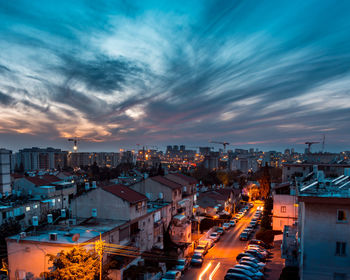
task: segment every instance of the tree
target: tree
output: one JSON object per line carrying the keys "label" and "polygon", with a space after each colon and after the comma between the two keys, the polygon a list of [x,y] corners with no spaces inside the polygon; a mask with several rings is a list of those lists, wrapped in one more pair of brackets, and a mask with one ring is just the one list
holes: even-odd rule
{"label": "tree", "polygon": [[262,197],[267,198],[270,194],[271,179],[270,176],[269,168],[267,164],[266,162],[266,164],[262,169],[262,175],[258,181],[260,185],[260,193]]}
{"label": "tree", "polygon": [[50,272],[44,273],[48,279],[63,280],[69,280],[67,279],[76,280],[80,279],[93,280],[98,279],[99,275],[99,267],[100,267],[98,254],[93,250],[88,251],[83,248],[79,247],[75,247],[71,250],[66,252],[62,251],[56,255],[48,254],[49,258],[53,265],[50,269]]}

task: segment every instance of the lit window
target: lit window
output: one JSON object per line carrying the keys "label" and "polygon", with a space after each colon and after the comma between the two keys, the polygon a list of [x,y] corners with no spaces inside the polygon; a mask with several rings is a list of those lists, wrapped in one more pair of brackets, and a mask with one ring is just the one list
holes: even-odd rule
{"label": "lit window", "polygon": [[336,242],[336,251],[335,255],[338,256],[346,256],[346,242]]}
{"label": "lit window", "polygon": [[59,198],[56,200],[59,202],[62,200]]}
{"label": "lit window", "polygon": [[38,205],[36,203],[34,206],[34,209],[37,209],[38,207]]}
{"label": "lit window", "polygon": [[26,209],[27,212],[31,210],[30,206],[27,206]]}
{"label": "lit window", "polygon": [[345,210],[337,210],[337,221],[340,222],[347,222],[347,216]]}
{"label": "lit window", "polygon": [[286,206],[281,206],[281,213],[286,213]]}

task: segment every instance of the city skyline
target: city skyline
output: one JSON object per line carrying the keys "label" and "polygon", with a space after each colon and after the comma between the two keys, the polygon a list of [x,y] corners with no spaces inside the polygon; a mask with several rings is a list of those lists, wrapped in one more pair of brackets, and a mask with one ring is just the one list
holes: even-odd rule
{"label": "city skyline", "polygon": [[[346,17],[350,4],[345,2],[334,5],[333,1],[283,2],[258,3],[254,1],[198,1],[170,3],[153,1],[88,3],[83,1],[37,2],[17,1],[0,3],[1,28],[0,83],[0,146],[14,150],[35,146],[68,149],[73,145],[66,140],[74,136],[89,139],[81,143],[80,151],[115,151],[119,149],[147,145],[184,144],[188,146],[214,146],[208,140],[229,141],[233,146],[228,148],[258,148],[264,150],[281,150],[294,147],[299,153],[305,149],[305,141],[320,141],[326,135],[326,151],[335,152],[347,150],[350,137],[348,129],[350,106],[349,82],[350,46],[350,25]],[[321,150],[320,146],[314,146],[315,150]]]}

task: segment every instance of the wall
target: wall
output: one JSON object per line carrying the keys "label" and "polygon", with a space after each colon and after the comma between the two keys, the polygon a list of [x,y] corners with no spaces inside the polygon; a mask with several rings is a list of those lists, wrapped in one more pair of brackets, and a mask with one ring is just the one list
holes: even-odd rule
{"label": "wall", "polygon": [[[350,276],[350,223],[350,206],[349,199],[323,199],[324,203],[317,203],[301,202],[301,211],[304,215],[301,220],[301,224],[299,227],[301,246],[300,248],[302,252],[300,266],[301,280],[326,279],[333,279],[334,273],[344,273]],[[346,256],[335,256],[337,242],[346,242]],[[343,209],[347,211],[348,222],[344,223],[337,222],[337,209]]]}
{"label": "wall", "polygon": [[130,210],[129,203],[116,196],[113,195],[105,191],[100,188],[86,192],[76,198],[72,199],[71,204],[73,215],[82,218],[88,218],[92,216],[92,209],[97,209],[97,217],[101,219],[110,219],[123,220],[127,221],[131,219],[131,214]]}
{"label": "wall", "polygon": [[[298,215],[298,209],[296,205],[296,197],[291,195],[279,194],[274,194],[273,197],[273,218],[272,220],[273,230],[278,230],[283,231],[285,225],[293,225],[297,219]],[[286,211],[282,213],[282,206],[285,206]]]}

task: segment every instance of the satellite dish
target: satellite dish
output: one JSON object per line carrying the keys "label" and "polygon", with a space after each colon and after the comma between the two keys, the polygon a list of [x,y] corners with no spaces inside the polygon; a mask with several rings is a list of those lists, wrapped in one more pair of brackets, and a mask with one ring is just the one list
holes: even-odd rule
{"label": "satellite dish", "polygon": [[73,242],[77,242],[79,240],[80,236],[80,235],[81,234],[77,233],[72,236],[72,240]]}

